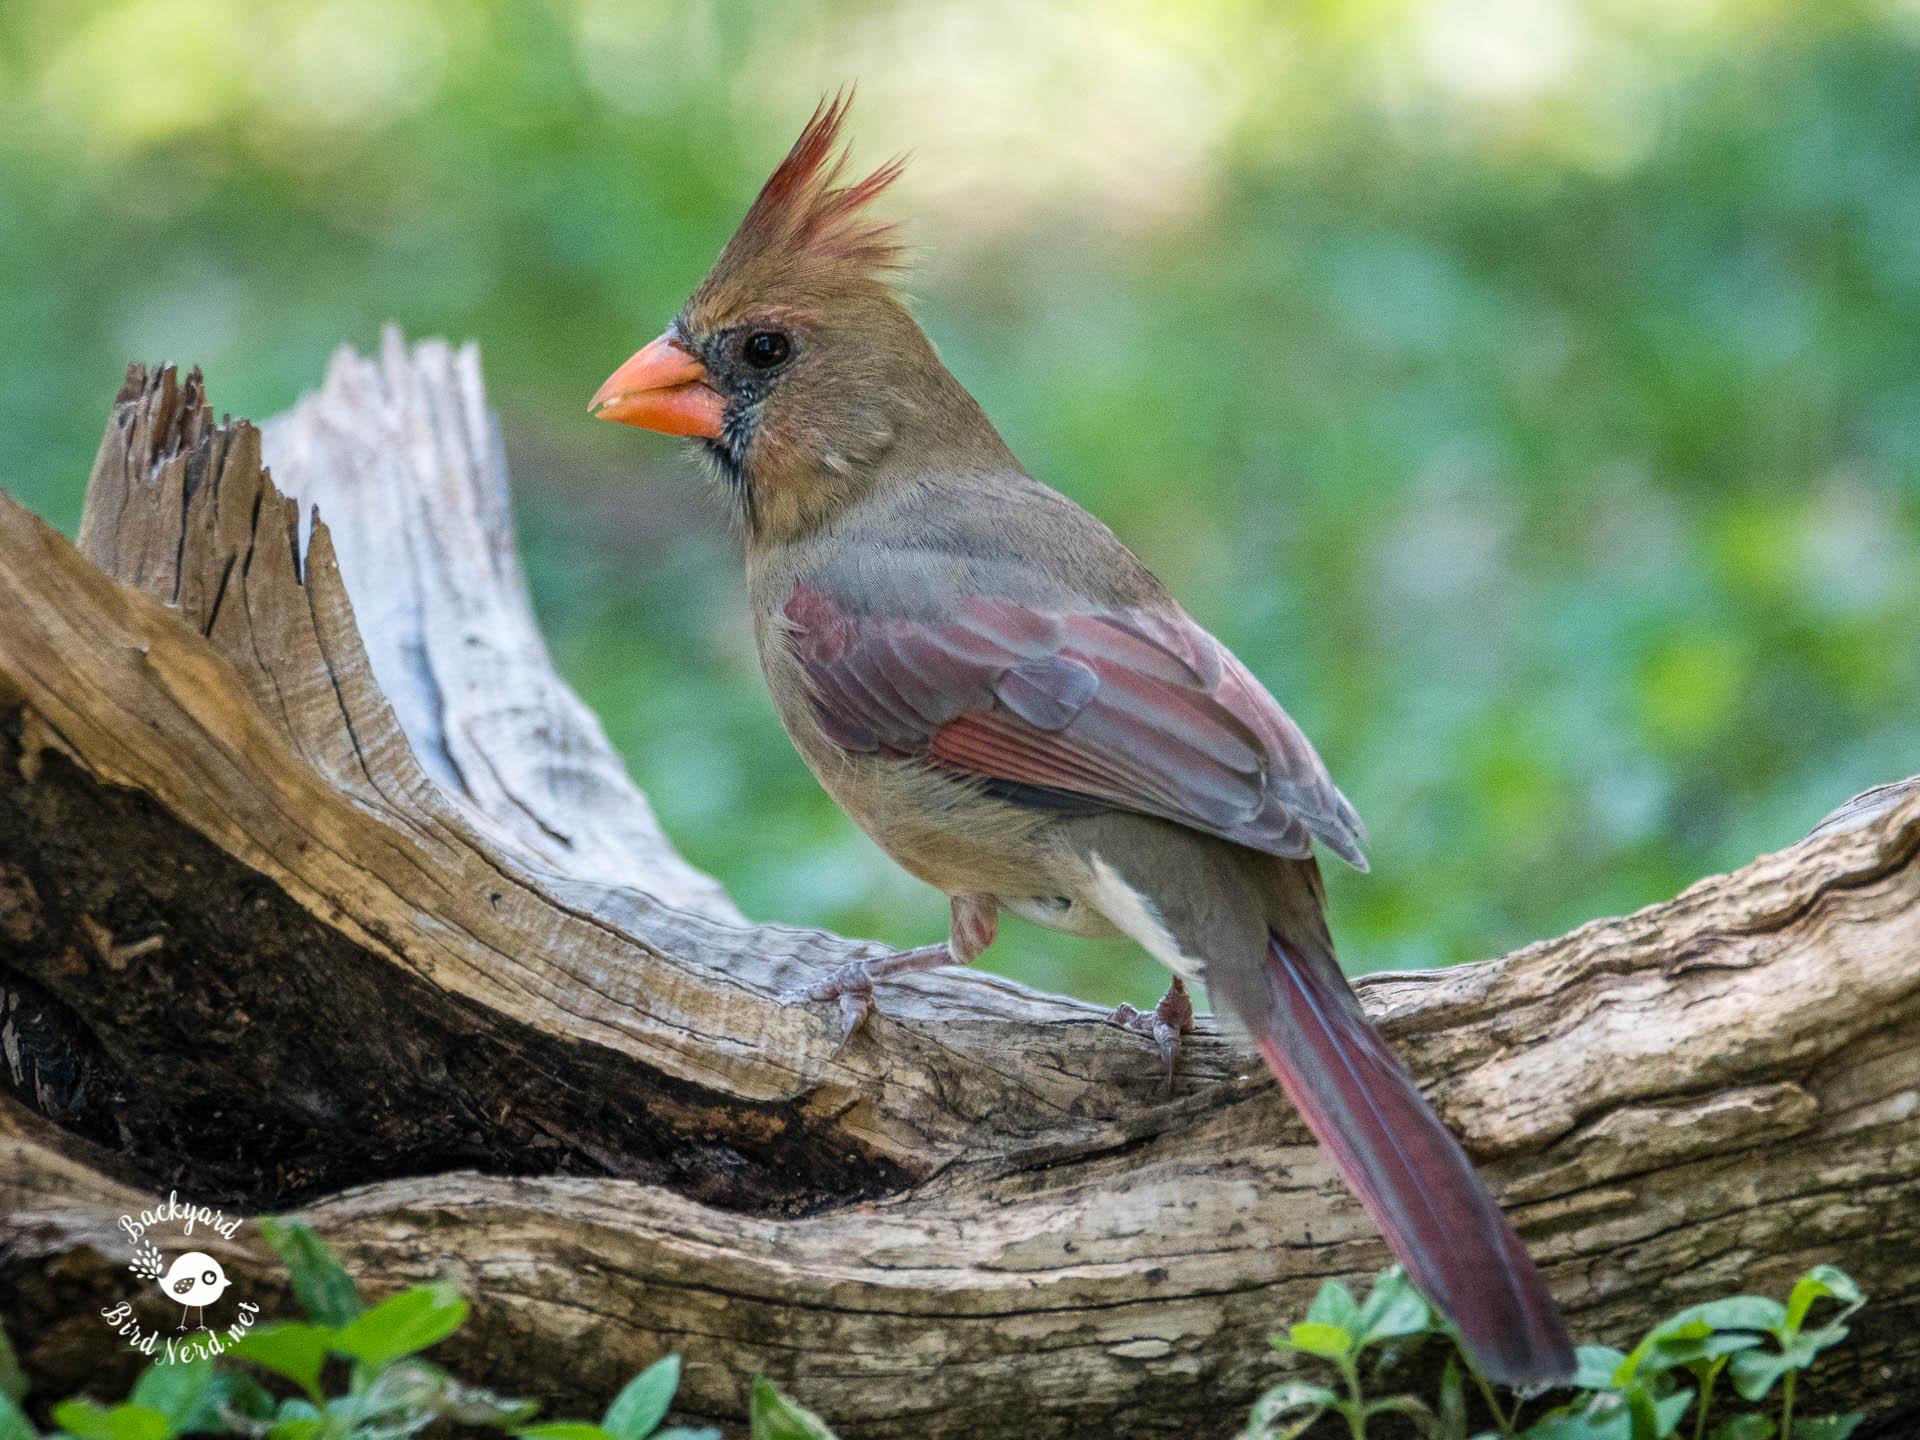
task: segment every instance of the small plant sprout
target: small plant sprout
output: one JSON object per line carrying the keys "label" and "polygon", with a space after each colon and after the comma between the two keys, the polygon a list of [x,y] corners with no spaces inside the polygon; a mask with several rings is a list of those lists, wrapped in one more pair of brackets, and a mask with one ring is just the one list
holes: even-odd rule
{"label": "small plant sprout", "polygon": [[1294,1440],[1328,1412],[1343,1418],[1353,1440],[1364,1440],[1371,1417],[1391,1413],[1404,1415],[1429,1434],[1438,1417],[1424,1402],[1407,1395],[1368,1400],[1363,1391],[1360,1366],[1365,1352],[1376,1346],[1390,1347],[1382,1359],[1390,1366],[1400,1347],[1392,1344],[1432,1334],[1435,1322],[1432,1310],[1397,1265],[1378,1277],[1364,1301],[1358,1303],[1342,1284],[1331,1280],[1321,1287],[1305,1320],[1270,1338],[1274,1348],[1322,1360],[1337,1369],[1342,1389],[1292,1379],[1270,1389],[1256,1403],[1243,1440]]}
{"label": "small plant sprout", "polygon": [[[1859,1413],[1795,1418],[1797,1380],[1823,1352],[1847,1338],[1847,1321],[1867,1300],[1844,1271],[1822,1264],[1799,1278],[1785,1303],[1761,1296],[1736,1296],[1693,1305],[1655,1326],[1630,1352],[1594,1345],[1578,1347],[1578,1368],[1556,1405],[1522,1428],[1523,1397],[1502,1398],[1501,1389],[1474,1372],[1457,1343],[1440,1376],[1438,1393],[1431,1402],[1412,1394],[1366,1395],[1362,1380],[1364,1352],[1380,1347],[1369,1376],[1377,1381],[1432,1336],[1453,1336],[1396,1267],[1384,1272],[1362,1304],[1336,1281],[1323,1285],[1304,1320],[1271,1339],[1274,1347],[1333,1367],[1338,1385],[1291,1377],[1261,1395],[1239,1440],[1298,1440],[1328,1416],[1343,1422],[1350,1440],[1366,1440],[1369,1420],[1391,1413],[1426,1440],[1468,1440],[1468,1384],[1470,1380],[1494,1429],[1475,1432],[1471,1440],[1835,1440],[1846,1440],[1864,1420]],[[1740,1400],[1766,1406],[1727,1415],[1723,1379]],[[1817,1324],[1809,1324],[1821,1304],[1831,1306]]]}

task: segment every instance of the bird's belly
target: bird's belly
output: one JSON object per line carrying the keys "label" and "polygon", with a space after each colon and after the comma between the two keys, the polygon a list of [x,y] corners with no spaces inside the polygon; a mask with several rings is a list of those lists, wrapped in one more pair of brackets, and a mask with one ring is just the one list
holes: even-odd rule
{"label": "bird's belly", "polygon": [[1080,937],[1111,938],[1123,933],[1087,900],[1086,864],[1060,843],[1053,816],[984,795],[974,786],[913,762],[863,760],[851,766],[835,766],[819,776],[828,791],[889,856],[918,878],[948,894],[992,894],[1009,912],[1048,928]]}
{"label": "bird's belly", "polygon": [[821,783],[863,831],[908,872],[948,894],[1048,896],[1077,893],[1078,864],[1058,845],[1051,816],[980,793],[979,787],[911,760],[821,753],[803,742],[798,747]]}
{"label": "bird's belly", "polygon": [[1050,929],[1085,938],[1114,938],[1122,933],[1097,910],[1079,899],[1063,895],[1040,896],[1002,894],[998,898],[1002,907],[1020,917]]}

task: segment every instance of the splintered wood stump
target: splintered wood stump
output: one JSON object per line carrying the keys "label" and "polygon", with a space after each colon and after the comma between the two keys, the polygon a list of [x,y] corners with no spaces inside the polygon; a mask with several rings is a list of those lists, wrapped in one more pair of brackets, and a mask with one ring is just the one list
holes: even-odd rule
{"label": "splintered wood stump", "polygon": [[[320,392],[266,427],[214,423],[197,378],[133,368],[101,442],[78,546],[0,497],[0,1058],[0,1314],[45,1395],[111,1388],[136,1366],[97,1314],[128,1291],[120,1217],[168,1194],[249,1214],[294,1213],[328,1239],[369,1294],[439,1274],[459,1280],[475,1309],[446,1358],[470,1379],[592,1414],[634,1370],[671,1350],[686,1356],[681,1415],[738,1429],[754,1374],[771,1375],[852,1439],[1227,1434],[1282,1365],[1263,1342],[1332,1275],[1361,1286],[1388,1258],[1372,1226],[1251,1053],[1203,1021],[1164,1100],[1150,1046],[1085,1005],[975,972],[935,972],[883,986],[877,1014],[843,1050],[832,1007],[788,1007],[780,998],[873,946],[744,920],[716,884],[676,856],[592,717],[552,670],[528,606],[476,352],[387,338],[377,362],[342,351]],[[1845,1265],[1874,1297],[1804,1403],[1871,1409],[1882,1435],[1910,1435],[1920,1400],[1920,796],[1910,784],[1868,796],[1803,842],[1656,906],[1477,966],[1363,980],[1359,989],[1509,1209],[1583,1339],[1622,1343],[1679,1306],[1742,1288],[1777,1292],[1813,1261]],[[209,1247],[273,1318],[290,1313],[278,1267],[251,1227]]]}

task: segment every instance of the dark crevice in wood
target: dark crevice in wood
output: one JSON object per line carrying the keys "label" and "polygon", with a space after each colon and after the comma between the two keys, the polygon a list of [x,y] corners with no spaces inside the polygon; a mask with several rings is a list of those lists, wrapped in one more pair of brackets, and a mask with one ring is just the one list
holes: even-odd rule
{"label": "dark crevice in wood", "polygon": [[[57,998],[17,969],[0,965],[0,1065],[0,1084],[37,1114],[71,1134],[111,1147],[125,1139],[117,1121],[119,1099],[129,1087],[125,1078],[91,1040],[85,1028]],[[0,955],[16,944],[26,944],[0,938]]]}
{"label": "dark crevice in wood", "polygon": [[[8,989],[10,1022],[21,1035],[38,1035],[33,1085],[9,1085],[27,1105],[102,1143],[119,1143],[155,1185],[179,1185],[209,1203],[276,1209],[371,1181],[464,1168],[502,1175],[581,1174],[647,1180],[717,1207],[757,1214],[800,1215],[898,1192],[916,1179],[886,1158],[859,1153],[804,1115],[802,1103],[741,1105],[586,1042],[560,1040],[453,998],[353,944],[138,793],[101,785],[56,752],[41,755],[36,781],[0,783],[0,852],[39,898],[37,926],[0,933],[0,984]],[[0,773],[20,776],[21,742],[17,711],[0,739]],[[121,962],[114,949],[156,936],[161,945]]]}

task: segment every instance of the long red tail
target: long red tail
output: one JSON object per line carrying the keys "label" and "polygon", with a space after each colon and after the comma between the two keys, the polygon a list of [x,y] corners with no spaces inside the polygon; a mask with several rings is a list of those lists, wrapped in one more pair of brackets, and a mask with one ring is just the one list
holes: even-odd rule
{"label": "long red tail", "polygon": [[1362,1010],[1329,954],[1295,953],[1276,935],[1270,935],[1268,963],[1277,1002],[1269,1012],[1270,1031],[1255,1037],[1266,1060],[1319,1141],[1326,1146],[1416,1285],[1454,1321],[1476,1365],[1489,1379],[1515,1386],[1565,1380],[1576,1363],[1563,1318],[1530,1257],[1463,1152]]}

